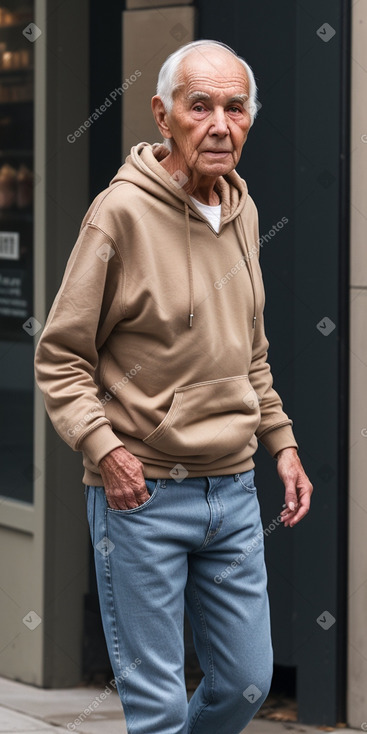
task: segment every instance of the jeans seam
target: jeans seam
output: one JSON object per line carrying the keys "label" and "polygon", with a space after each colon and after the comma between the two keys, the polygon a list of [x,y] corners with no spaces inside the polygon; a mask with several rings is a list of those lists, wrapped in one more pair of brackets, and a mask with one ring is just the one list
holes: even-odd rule
{"label": "jeans seam", "polygon": [[[112,576],[109,558],[109,553],[105,557],[105,564],[106,582],[111,594],[111,612],[112,622],[111,626],[113,634],[113,651],[119,672],[118,676],[121,687],[121,699],[123,703],[123,706],[126,712],[129,710],[128,696],[125,681],[121,674],[122,670],[122,666],[120,654],[119,641],[116,617],[116,606],[112,581]],[[108,534],[107,520],[108,516],[107,509],[107,501],[106,499],[105,518],[105,530],[107,538]],[[131,727],[131,723],[129,723],[130,733],[133,734]],[[133,715],[131,711],[131,719],[133,719]]]}
{"label": "jeans seam", "polygon": [[[224,518],[223,505],[220,498],[219,493],[216,499],[218,506],[220,509],[220,514],[218,523],[216,529],[213,533],[210,529],[212,525],[212,520],[211,520],[206,536],[202,545],[198,550],[203,550],[207,548],[212,542],[214,542],[222,527]],[[213,512],[209,502],[211,517],[212,517]]]}
{"label": "jeans seam", "polygon": [[191,577],[189,582],[193,589],[193,595],[198,611],[204,634],[209,662],[209,668],[211,676],[211,685],[209,695],[205,697],[208,699],[206,703],[200,706],[200,709],[194,714],[193,714],[189,723],[190,730],[191,734],[200,716],[203,712],[210,704],[214,698],[215,673],[213,655],[209,638],[207,626],[204,612],[196,585],[193,579]]}

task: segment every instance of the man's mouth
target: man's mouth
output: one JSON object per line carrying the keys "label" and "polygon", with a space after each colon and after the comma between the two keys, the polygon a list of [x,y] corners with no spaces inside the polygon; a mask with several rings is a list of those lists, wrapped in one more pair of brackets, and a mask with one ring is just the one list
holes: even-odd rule
{"label": "man's mouth", "polygon": [[225,150],[208,150],[203,152],[206,153],[206,154],[216,156],[223,157],[228,155],[232,152],[231,151]]}

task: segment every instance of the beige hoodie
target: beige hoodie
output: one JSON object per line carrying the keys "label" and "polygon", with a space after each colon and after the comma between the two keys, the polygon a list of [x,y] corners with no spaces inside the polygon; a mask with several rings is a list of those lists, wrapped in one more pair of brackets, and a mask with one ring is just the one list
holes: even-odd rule
{"label": "beige hoodie", "polygon": [[234,171],[216,181],[222,204],[220,229],[217,234],[181,186],[186,180],[180,172],[173,178],[159,163],[169,152],[163,145],[142,143],[134,147],[108,188],[97,195],[82,223],[79,237],[70,255],[62,281],[36,349],[35,366],[37,383],[43,392],[46,409],[57,432],[72,449],[83,453],[84,484],[103,485],[98,465],[103,456],[122,444],[143,463],[145,477],[198,476],[239,473],[254,468],[253,456],[259,438],[273,457],[282,447],[297,446],[291,427],[292,422],[283,411],[281,399],[272,387],[272,377],[267,359],[268,344],[263,325],[264,289],[258,258],[258,215],[244,180]]}

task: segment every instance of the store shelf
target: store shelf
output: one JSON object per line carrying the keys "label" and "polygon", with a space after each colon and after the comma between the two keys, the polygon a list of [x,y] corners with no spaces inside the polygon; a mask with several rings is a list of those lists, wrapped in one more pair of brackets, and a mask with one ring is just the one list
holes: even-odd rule
{"label": "store shelf", "polygon": [[34,152],[30,149],[26,150],[16,149],[3,149],[5,150],[0,150],[0,157],[3,158],[33,158]]}
{"label": "store shelf", "polygon": [[0,107],[2,108],[17,105],[23,104],[24,106],[25,104],[32,105],[33,103],[33,98],[24,100],[8,101],[3,101],[5,102],[0,101]]}
{"label": "store shelf", "polygon": [[16,76],[23,76],[26,74],[33,74],[34,68],[32,67],[26,66],[22,66],[24,67],[20,67],[12,69],[4,69],[0,68],[0,79],[3,78],[10,78]]}
{"label": "store shelf", "polygon": [[5,31],[10,30],[18,29],[21,28],[23,29],[33,20],[31,16],[30,18],[23,20],[23,21],[11,24],[4,25],[0,25],[0,34]]}
{"label": "store shelf", "polygon": [[27,223],[33,223],[33,216],[32,207],[28,207],[23,210],[19,209],[0,210],[0,224],[2,228],[5,223],[10,225],[14,224],[15,225],[20,222]]}

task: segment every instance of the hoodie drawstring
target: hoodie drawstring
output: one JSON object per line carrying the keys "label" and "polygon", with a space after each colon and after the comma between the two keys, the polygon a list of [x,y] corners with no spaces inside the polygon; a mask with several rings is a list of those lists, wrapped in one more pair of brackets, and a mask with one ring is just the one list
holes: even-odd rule
{"label": "hoodie drawstring", "polygon": [[234,220],[236,225],[239,221],[239,228],[242,235],[242,238],[239,235],[240,246],[241,244],[241,239],[243,239],[244,244],[246,251],[245,259],[247,263],[252,286],[253,294],[253,300],[254,304],[253,309],[254,309],[253,314],[252,328],[255,329],[256,323],[256,312],[257,308],[255,287],[254,280],[253,271],[251,261],[251,257],[248,248],[244,226],[241,215]]}
{"label": "hoodie drawstring", "polygon": [[193,320],[194,314],[194,296],[193,273],[192,263],[191,248],[190,228],[189,213],[189,208],[187,203],[185,201],[185,218],[186,238],[187,260],[188,264],[189,280],[190,301],[189,320],[189,327],[192,327]]}
{"label": "hoodie drawstring", "polygon": [[[185,201],[185,222],[186,244],[187,258],[189,278],[189,299],[190,301],[189,310],[188,324],[191,329],[193,324],[194,310],[194,294],[193,273],[191,247],[189,208],[188,204]],[[246,252],[244,256],[247,263],[253,292],[253,313],[252,328],[255,329],[256,323],[256,315],[257,305],[253,271],[251,261],[251,257],[248,248],[244,226],[241,216],[238,216],[234,221],[239,229],[238,235],[241,248],[242,250],[242,241],[243,241]]]}

